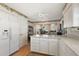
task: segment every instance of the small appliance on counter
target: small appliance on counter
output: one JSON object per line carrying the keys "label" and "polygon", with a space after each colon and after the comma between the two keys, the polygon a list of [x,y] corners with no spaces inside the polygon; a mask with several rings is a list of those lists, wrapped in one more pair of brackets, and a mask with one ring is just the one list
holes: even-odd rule
{"label": "small appliance on counter", "polygon": [[58,35],[62,35],[63,33],[62,34],[63,31],[61,27],[61,23],[58,31],[57,34]]}

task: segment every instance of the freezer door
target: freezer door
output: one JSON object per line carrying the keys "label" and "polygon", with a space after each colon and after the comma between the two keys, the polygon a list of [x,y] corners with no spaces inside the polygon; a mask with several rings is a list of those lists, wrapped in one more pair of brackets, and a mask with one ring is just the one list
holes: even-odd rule
{"label": "freezer door", "polygon": [[1,40],[0,38],[0,56],[8,56],[9,54],[9,39],[7,39],[3,40],[5,39]]}
{"label": "freezer door", "polygon": [[8,56],[9,54],[9,33],[7,29],[5,31],[5,29],[1,27],[0,30],[0,56]]}

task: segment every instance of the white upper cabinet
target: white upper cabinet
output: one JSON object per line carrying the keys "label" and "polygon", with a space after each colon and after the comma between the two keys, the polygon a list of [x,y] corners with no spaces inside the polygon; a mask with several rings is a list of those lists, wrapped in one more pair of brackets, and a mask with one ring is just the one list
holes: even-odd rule
{"label": "white upper cabinet", "polygon": [[73,27],[76,26],[74,27],[79,26],[79,14],[78,16],[79,12],[79,4],[67,4],[67,5],[64,10],[63,12],[64,24],[64,28],[71,27]]}
{"label": "white upper cabinet", "polygon": [[64,16],[64,27],[71,27],[72,25],[72,20],[73,22],[72,17],[73,19],[72,11],[72,7],[71,5],[68,9],[68,10],[65,11]]}
{"label": "white upper cabinet", "polygon": [[73,4],[73,12],[74,10],[73,15],[73,26],[79,26],[79,4],[75,3],[77,4]]}

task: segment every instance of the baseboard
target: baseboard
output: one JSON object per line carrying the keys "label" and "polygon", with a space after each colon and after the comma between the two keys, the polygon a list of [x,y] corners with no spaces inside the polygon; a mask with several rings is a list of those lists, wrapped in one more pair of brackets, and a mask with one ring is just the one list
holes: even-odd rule
{"label": "baseboard", "polygon": [[53,56],[48,54],[38,52],[32,51],[30,52],[35,53],[47,56]]}
{"label": "baseboard", "polygon": [[11,56],[19,51],[18,49],[17,51],[16,51],[9,55],[10,56]]}

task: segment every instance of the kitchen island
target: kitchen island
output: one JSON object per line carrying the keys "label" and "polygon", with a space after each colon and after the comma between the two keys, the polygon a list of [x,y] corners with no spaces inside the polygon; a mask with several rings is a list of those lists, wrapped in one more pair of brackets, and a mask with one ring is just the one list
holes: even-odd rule
{"label": "kitchen island", "polygon": [[31,51],[40,53],[50,55],[58,55],[58,39],[54,36],[56,35],[51,36],[53,35],[48,36],[50,35],[44,35],[40,36],[32,36],[31,39]]}
{"label": "kitchen island", "polygon": [[78,56],[79,54],[79,45],[78,47],[79,43],[79,39],[76,39],[76,37],[72,38],[74,37],[71,37],[63,35],[36,35],[38,36],[35,35],[33,36],[31,36],[31,50],[32,52],[36,52],[49,55],[60,56]]}

